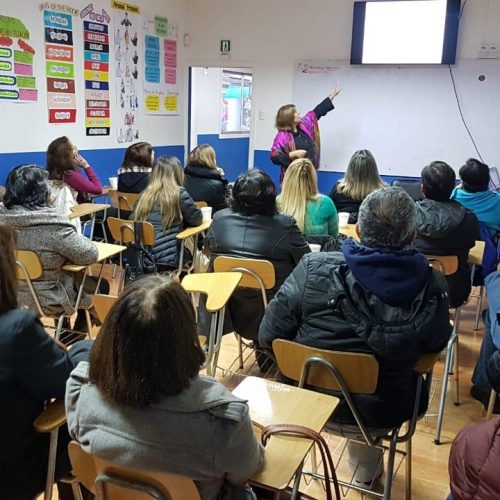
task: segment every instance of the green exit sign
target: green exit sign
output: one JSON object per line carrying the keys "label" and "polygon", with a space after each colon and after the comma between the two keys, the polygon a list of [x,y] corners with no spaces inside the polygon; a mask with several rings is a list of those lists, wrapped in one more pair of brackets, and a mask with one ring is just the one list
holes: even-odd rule
{"label": "green exit sign", "polygon": [[220,51],[221,55],[229,55],[231,50],[231,41],[229,40],[221,40],[220,43]]}

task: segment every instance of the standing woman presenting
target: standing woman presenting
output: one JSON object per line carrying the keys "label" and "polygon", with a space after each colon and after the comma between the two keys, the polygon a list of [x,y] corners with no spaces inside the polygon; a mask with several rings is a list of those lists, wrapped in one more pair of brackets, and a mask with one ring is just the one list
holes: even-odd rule
{"label": "standing woman presenting", "polygon": [[276,117],[276,127],[278,131],[273,143],[271,151],[271,159],[273,163],[281,166],[280,179],[281,183],[288,167],[293,160],[301,158],[306,158],[312,161],[317,170],[320,165],[320,138],[318,120],[330,111],[334,109],[333,100],[342,90],[338,83],[334,91],[311,111],[309,111],[303,118],[293,104],[284,105],[279,108]]}

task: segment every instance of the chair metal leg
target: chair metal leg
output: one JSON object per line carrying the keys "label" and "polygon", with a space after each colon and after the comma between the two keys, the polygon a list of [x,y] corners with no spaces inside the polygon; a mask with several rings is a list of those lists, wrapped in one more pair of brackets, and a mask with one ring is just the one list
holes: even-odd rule
{"label": "chair metal leg", "polygon": [[78,481],[75,481],[71,483],[73,495],[75,500],[83,500],[80,484]]}
{"label": "chair metal leg", "polygon": [[45,490],[44,495],[44,500],[51,500],[53,491],[55,471],[56,459],[57,448],[58,434],[58,428],[55,428],[50,434],[49,454],[48,461],[48,466],[46,482]]}
{"label": "chair metal leg", "polygon": [[474,328],[474,330],[478,330],[479,326],[479,323],[482,310],[482,305],[484,293],[484,286],[480,286],[480,288],[477,307],[476,312]]}
{"label": "chair metal leg", "polygon": [[489,419],[492,417],[495,400],[497,396],[497,393],[492,388],[490,395],[490,397],[487,411],[486,418]]}
{"label": "chair metal leg", "polygon": [[406,463],[405,486],[405,496],[406,500],[411,500],[411,495],[412,473],[412,438],[410,437],[406,443]]}
{"label": "chair metal leg", "polygon": [[459,338],[457,335],[457,339],[455,344],[454,353],[454,368],[455,396],[454,403],[456,407],[460,404],[459,391],[460,390],[459,385]]}
{"label": "chair metal leg", "polygon": [[243,370],[244,366],[243,355],[243,346],[242,339],[240,335],[237,335],[238,339],[239,357],[239,366],[240,370]]}
{"label": "chair metal leg", "polygon": [[397,442],[397,438],[398,434],[395,430],[392,435],[388,453],[388,460],[386,478],[384,486],[383,500],[390,500],[391,496],[392,483],[393,479],[394,467],[395,457]]}
{"label": "chair metal leg", "polygon": [[302,463],[296,472],[293,486],[292,491],[290,498],[292,500],[296,500],[298,496],[300,483],[302,474],[303,464],[304,463]]}
{"label": "chair metal leg", "polygon": [[62,315],[59,317],[56,329],[55,338],[57,340],[59,340],[61,334],[65,316],[64,314],[60,314]]}
{"label": "chair metal leg", "polygon": [[448,384],[448,374],[450,370],[453,351],[453,347],[457,339],[457,333],[453,333],[448,343],[443,376],[442,388],[441,393],[435,437],[434,442],[436,444],[440,444],[440,439],[441,431],[444,415],[445,404],[447,388]]}

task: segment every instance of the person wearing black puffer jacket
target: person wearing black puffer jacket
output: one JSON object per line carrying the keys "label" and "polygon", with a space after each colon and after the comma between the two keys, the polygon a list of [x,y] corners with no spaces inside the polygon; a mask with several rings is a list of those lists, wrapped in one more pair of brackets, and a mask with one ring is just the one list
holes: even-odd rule
{"label": "person wearing black puffer jacket", "polygon": [[180,162],[176,157],[160,157],[155,163],[152,170],[149,183],[138,201],[132,218],[137,221],[149,222],[153,225],[155,233],[155,242],[151,250],[150,255],[146,257],[146,266],[161,272],[175,269],[179,266],[180,250],[180,242],[175,236],[186,227],[201,225],[202,215],[183,186],[183,172]]}
{"label": "person wearing black puffer jacket", "polygon": [[[379,376],[376,392],[372,395],[354,395],[353,399],[366,426],[387,429],[398,426],[411,417],[418,377],[413,369],[420,355],[427,352],[438,352],[446,345],[452,330],[449,320],[447,285],[443,275],[430,267],[426,258],[411,247],[415,234],[416,207],[410,196],[401,189],[389,187],[375,191],[366,197],[360,207],[357,227],[361,243],[348,239],[342,244],[342,253],[335,252],[315,253],[304,256],[267,307],[259,332],[259,342],[262,347],[271,349],[273,340],[281,338],[322,349],[373,354],[379,362]],[[348,446],[351,464],[355,472],[355,480],[363,483],[370,482],[382,473],[380,450],[351,442]],[[345,401],[341,401],[332,417],[335,424],[341,427],[356,423]],[[419,406],[420,415],[428,406],[428,394],[424,389]]]}
{"label": "person wearing black puffer jacket", "polygon": [[212,146],[208,144],[204,144],[196,147],[190,154],[187,165],[184,170],[185,179],[184,186],[194,201],[205,201],[209,207],[212,207],[212,214],[227,207],[227,188],[228,182],[224,177],[222,169],[217,166],[215,152]]}
{"label": "person wearing black puffer jacket", "polygon": [[450,200],[450,196],[455,186],[455,173],[449,165],[440,161],[434,161],[423,169],[421,175],[422,181],[421,190],[425,197],[422,201],[417,202],[417,235],[414,245],[421,252],[427,255],[456,255],[458,259],[458,270],[453,274],[446,277],[449,289],[449,301],[451,307],[458,307],[467,301],[471,288],[471,270],[467,262],[469,250],[475,245],[475,241],[480,239],[479,222],[473,212],[469,211],[456,201]]}

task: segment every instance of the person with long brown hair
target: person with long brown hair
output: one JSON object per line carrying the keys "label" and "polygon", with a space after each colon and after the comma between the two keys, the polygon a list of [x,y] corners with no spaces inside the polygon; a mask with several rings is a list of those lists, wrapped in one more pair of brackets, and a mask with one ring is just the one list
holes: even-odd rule
{"label": "person with long brown hair", "polygon": [[141,193],[147,187],[154,160],[154,151],[150,143],[144,142],[139,142],[131,145],[126,149],[123,162],[118,171],[118,191],[128,193]]}
{"label": "person with long brown hair", "polygon": [[349,223],[354,225],[357,221],[359,208],[363,200],[372,192],[380,188],[385,187],[384,181],[380,178],[376,161],[372,153],[368,150],[358,150],[352,156],[349,162],[344,178],[337,182],[328,195],[333,201],[338,212],[350,212]]}
{"label": "person with long brown hair", "polygon": [[165,271],[175,269],[179,266],[180,250],[180,243],[175,236],[186,227],[199,225],[202,221],[202,214],[183,186],[184,177],[182,168],[178,158],[171,156],[157,158],[151,173],[148,185],[139,198],[132,217],[137,221],[144,221],[152,223],[155,231],[155,243],[151,250],[151,256],[154,262],[147,260],[146,265],[159,271]]}
{"label": "person with long brown hair", "polygon": [[[20,309],[17,298],[18,288],[15,254],[15,231],[7,225],[0,224],[0,318],[0,421],[0,425],[3,430],[0,463],[3,478],[0,482],[0,498],[12,500],[23,500],[35,498],[43,489],[47,470],[48,450],[48,440],[46,435],[38,434],[34,431],[33,421],[43,411],[45,399],[64,398],[66,382],[72,370],[79,362],[87,359],[90,348],[90,341],[76,342],[68,353],[62,345],[57,343],[47,334],[36,313],[29,309]],[[59,433],[59,441],[56,479],[70,472],[71,468],[67,454],[68,433],[63,427]],[[59,497],[67,499],[72,497],[62,484],[59,490]]]}
{"label": "person with long brown hair", "polygon": [[338,230],[337,212],[335,206],[330,198],[319,193],[317,181],[317,174],[311,161],[307,159],[298,159],[291,163],[285,174],[281,193],[277,200],[281,212],[289,215],[294,218],[300,230],[307,236],[337,236]]}
{"label": "person with long brown hair", "polygon": [[193,149],[189,155],[188,162],[184,170],[185,179],[184,186],[194,201],[205,201],[208,206],[212,207],[214,213],[226,207],[227,205],[227,188],[228,182],[224,177],[224,173],[222,169],[217,166],[215,151],[211,145],[207,144],[202,144]]}
{"label": "person with long brown hair", "polygon": [[47,169],[51,180],[54,184],[63,183],[69,186],[73,192],[75,200],[79,203],[81,203],[89,200],[89,195],[100,195],[102,192],[102,186],[98,176],[84,157],[79,153],[77,148],[65,135],[56,139],[49,144],[47,151]]}
{"label": "person with long brown hair", "polygon": [[159,275],[152,275],[133,282],[119,298],[110,311],[94,344],[88,363],[80,363],[69,379],[66,400],[68,426],[72,437],[78,441],[86,452],[126,467],[179,474],[193,479],[203,500],[222,498],[246,499],[255,498],[245,482],[262,466],[264,451],[254,435],[247,405],[214,379],[198,374],[206,357],[199,343],[195,312],[189,296],[179,284]]}

